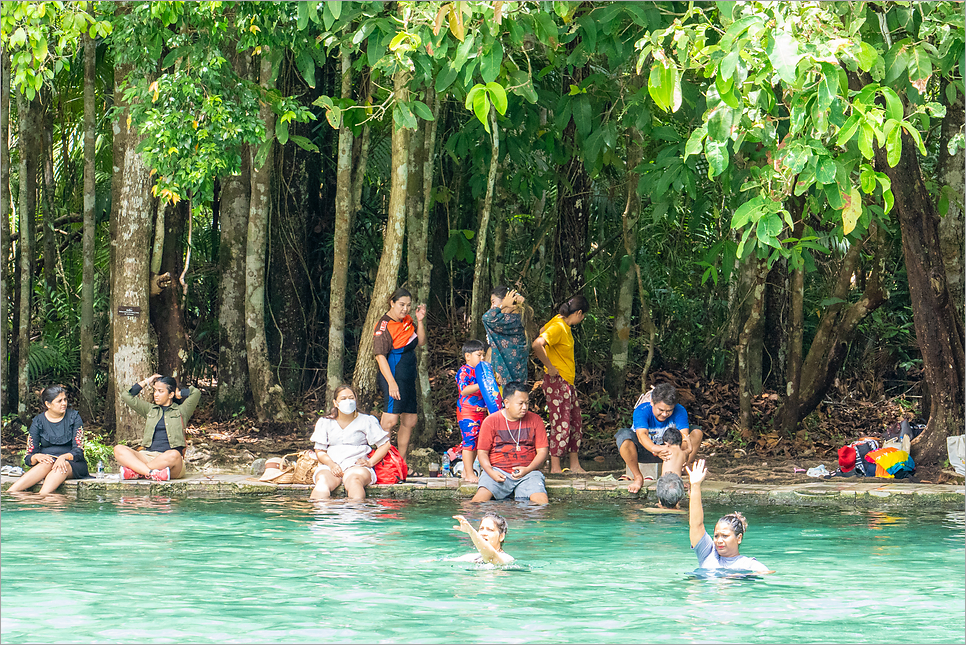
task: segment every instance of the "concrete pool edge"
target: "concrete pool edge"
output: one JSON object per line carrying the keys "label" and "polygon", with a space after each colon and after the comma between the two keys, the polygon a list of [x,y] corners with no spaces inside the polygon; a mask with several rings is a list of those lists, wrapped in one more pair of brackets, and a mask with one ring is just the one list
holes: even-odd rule
{"label": "concrete pool edge", "polygon": [[[707,481],[701,489],[707,503],[732,505],[855,507],[871,510],[901,508],[963,510],[966,505],[966,486],[854,480],[837,480],[779,485],[753,484]],[[98,480],[69,480],[59,489],[59,493],[84,499],[107,494],[154,495],[170,497],[224,498],[278,494],[306,498],[311,487],[307,485],[279,485],[255,481],[247,475],[221,474],[212,476],[196,475],[171,482]],[[550,500],[640,500],[656,502],[655,483],[651,482],[638,493],[629,493],[625,482],[570,478],[546,478]],[[368,489],[370,497],[402,499],[458,499],[471,497],[477,487],[473,485],[460,486],[457,479],[413,478],[405,484],[373,486]],[[0,486],[5,491],[16,478],[1,476]]]}

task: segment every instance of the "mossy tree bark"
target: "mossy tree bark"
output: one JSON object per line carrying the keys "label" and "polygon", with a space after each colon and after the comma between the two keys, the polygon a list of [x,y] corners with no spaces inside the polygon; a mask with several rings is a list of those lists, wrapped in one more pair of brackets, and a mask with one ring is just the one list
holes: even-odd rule
{"label": "mossy tree bark", "polygon": [[481,317],[484,311],[484,293],[488,291],[484,281],[488,273],[484,265],[487,258],[487,248],[488,230],[493,208],[496,185],[500,162],[500,135],[496,117],[496,109],[491,105],[488,116],[491,132],[491,146],[490,163],[487,179],[487,187],[479,221],[479,228],[476,238],[476,250],[470,312],[470,338],[481,339],[482,329]]}
{"label": "mossy tree bark", "polygon": [[0,52],[0,159],[5,160],[0,165],[0,322],[0,377],[0,409],[4,415],[8,412],[9,392],[9,357],[8,353],[9,335],[7,321],[10,315],[8,300],[10,294],[11,276],[9,261],[12,249],[10,218],[10,154],[9,150],[10,74],[10,65],[9,54],[5,50]]}
{"label": "mossy tree bark", "polygon": [[94,369],[94,293],[95,269],[94,265],[95,247],[95,215],[96,193],[95,168],[96,109],[95,102],[95,62],[96,44],[86,32],[83,37],[84,65],[84,135],[83,253],[80,343],[80,387],[79,410],[83,418],[90,419],[93,413],[95,394]]}
{"label": "mossy tree bark", "polygon": [[35,248],[35,216],[37,192],[37,176],[40,159],[41,109],[39,98],[29,101],[18,91],[17,96],[20,157],[19,172],[18,214],[20,233],[18,240],[19,272],[19,289],[17,307],[17,338],[18,342],[17,369],[17,412],[23,417],[26,413],[26,401],[29,390],[29,356]]}

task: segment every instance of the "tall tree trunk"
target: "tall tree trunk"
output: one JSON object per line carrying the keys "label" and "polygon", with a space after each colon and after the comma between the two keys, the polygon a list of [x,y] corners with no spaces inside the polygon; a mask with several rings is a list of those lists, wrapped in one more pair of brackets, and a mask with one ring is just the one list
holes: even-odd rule
{"label": "tall tree trunk", "polygon": [[947,109],[947,114],[942,122],[939,146],[939,162],[937,172],[943,196],[940,201],[948,205],[939,223],[939,238],[946,271],[947,286],[960,320],[964,319],[964,299],[966,287],[964,276],[964,266],[966,266],[966,255],[964,247],[964,232],[966,225],[964,210],[966,179],[966,153],[963,146],[959,146],[955,155],[948,155],[948,145],[949,141],[964,129],[964,104],[962,95],[958,93],[958,100]]}
{"label": "tall tree trunk", "polygon": [[[494,229],[491,271],[491,285],[494,287],[504,284],[506,280],[505,275],[505,261],[507,230],[506,216],[499,216],[494,223]],[[519,208],[514,204],[509,205],[514,209]],[[486,302],[484,293],[484,301],[483,306],[485,311]],[[519,212],[517,209],[508,212]]]}
{"label": "tall tree trunk", "polygon": [[479,231],[476,238],[476,251],[470,313],[470,338],[480,338],[482,330],[481,317],[484,311],[484,295],[487,290],[484,281],[487,274],[484,265],[487,255],[487,234],[493,206],[499,163],[500,140],[495,108],[491,106],[488,116],[492,135],[490,165],[488,173],[485,197],[479,221]]}
{"label": "tall tree trunk", "polygon": [[946,453],[946,437],[964,432],[964,361],[963,321],[957,313],[955,303],[948,288],[939,235],[939,219],[934,203],[925,186],[914,140],[903,130],[901,157],[894,169],[888,166],[885,148],[876,149],[876,165],[891,179],[896,211],[900,226],[916,335],[923,359],[925,380],[930,396],[930,408],[927,428],[919,443],[916,459],[922,463],[941,463]]}
{"label": "tall tree trunk", "polygon": [[[53,171],[53,143],[52,139],[53,127],[54,98],[52,89],[46,93],[42,103],[43,107],[42,130],[41,136],[42,142],[42,211],[43,215],[44,275],[46,291],[45,298],[48,302],[57,287],[57,241],[55,237],[54,208],[55,194],[55,187]],[[46,315],[52,318],[56,316],[56,309],[48,306]]]}
{"label": "tall tree trunk", "polygon": [[9,394],[9,356],[8,351],[9,337],[7,321],[11,315],[8,300],[10,296],[10,257],[12,248],[10,218],[10,153],[9,149],[10,73],[10,61],[8,52],[4,49],[0,53],[0,157],[3,161],[0,165],[0,415],[4,415],[8,412]]}
{"label": "tall tree trunk", "polygon": [[[849,345],[859,324],[870,314],[887,300],[888,295],[883,288],[885,265],[888,254],[882,233],[877,226],[871,226],[863,250],[869,251],[868,245],[872,245],[873,259],[863,294],[856,302],[846,306],[854,275],[862,270],[859,266],[863,245],[855,244],[848,251],[843,259],[831,295],[833,302],[823,313],[808,351],[801,366],[799,401],[794,423],[789,421],[785,424],[792,428],[817,407],[831,386],[848,353]],[[775,418],[787,416],[782,410]]]}
{"label": "tall tree trunk", "polygon": [[[415,135],[410,142],[411,154],[410,158],[411,170],[409,177],[407,210],[408,262],[409,285],[417,302],[428,304],[431,268],[428,252],[429,226],[433,167],[434,143],[439,109],[434,90],[429,86],[425,91],[424,101],[435,114],[433,121],[421,121]],[[411,445],[415,447],[430,446],[437,432],[437,422],[432,402],[432,395],[429,374],[429,342],[426,346],[417,348],[417,379],[419,384],[420,410],[422,418],[421,431],[412,438]]]}
{"label": "tall tree trunk", "polygon": [[[389,306],[389,298],[396,288],[406,225],[406,204],[409,169],[409,142],[410,134],[407,129],[394,127],[392,137],[392,161],[391,190],[382,253],[366,318],[362,330],[359,350],[353,377],[353,381],[364,407],[368,407],[374,393],[377,368],[373,353],[373,335],[377,322],[386,312]],[[396,101],[409,101],[408,72],[401,70],[394,73],[394,90]]]}
{"label": "tall tree trunk", "polygon": [[[791,435],[797,427],[800,402],[801,371],[803,347],[804,325],[803,305],[804,295],[804,265],[803,260],[800,255],[790,263],[791,272],[790,289],[790,307],[788,359],[786,373],[786,387],[784,408],[785,412],[780,426],[786,435]],[[794,198],[793,213],[795,224],[792,235],[797,239],[801,239],[804,231],[803,210],[803,198]]]}
{"label": "tall tree trunk", "polygon": [[[333,241],[333,266],[329,292],[329,333],[326,387],[326,401],[332,400],[335,388],[342,384],[344,373],[345,335],[345,309],[349,259],[349,240],[351,232],[352,206],[352,178],[354,138],[351,128],[343,121],[339,130],[337,163],[334,236]],[[341,48],[341,95],[343,99],[352,99],[352,77],[350,48],[344,44]]]}
{"label": "tall tree trunk", "polygon": [[94,291],[95,269],[94,265],[95,245],[95,206],[96,202],[95,155],[96,122],[95,107],[95,61],[96,45],[86,32],[83,36],[84,62],[84,169],[83,222],[83,254],[80,343],[80,412],[83,418],[90,419],[93,415],[95,393],[94,370]]}
{"label": "tall tree trunk", "polygon": [[[128,106],[122,98],[116,102],[120,110],[116,127],[121,129],[124,153],[118,200],[112,204],[113,262],[111,296],[111,345],[116,393],[153,373],[150,343],[149,288],[149,260],[148,253],[155,203],[150,194],[151,181],[150,173],[137,149],[141,137],[128,128]],[[114,401],[117,440],[122,441],[139,441],[143,426],[140,417],[117,397]]]}
{"label": "tall tree trunk", "polygon": [[183,240],[190,212],[190,202],[185,199],[176,204],[167,204],[159,205],[158,211],[163,213],[163,243],[159,267],[156,273],[171,275],[171,284],[150,300],[151,320],[157,337],[158,359],[158,372],[165,375],[171,375],[178,379],[183,378],[183,365],[187,355],[187,343],[184,318],[184,293],[179,280],[184,268],[184,253]]}
{"label": "tall tree trunk", "polygon": [[762,316],[764,305],[765,279],[767,275],[767,262],[755,258],[750,258],[745,261],[753,265],[753,279],[749,293],[750,303],[750,310],[740,335],[737,348],[738,358],[739,393],[739,405],[740,409],[739,424],[743,437],[747,439],[752,438],[752,400],[753,394],[751,369],[753,365],[749,358],[749,349],[753,338],[757,333]]}
{"label": "tall tree trunk", "polygon": [[[215,403],[216,412],[220,418],[226,419],[240,413],[250,399],[246,342],[245,311],[244,307],[246,291],[246,244],[251,192],[251,161],[250,152],[247,147],[242,150],[240,174],[228,177],[223,182],[219,196],[220,230],[219,257],[220,276],[218,297],[219,325],[218,385]],[[248,79],[250,51],[235,53],[233,63],[236,74],[242,79]]]}
{"label": "tall tree trunk", "polygon": [[28,364],[31,324],[31,304],[33,288],[36,196],[37,192],[37,174],[41,149],[41,105],[38,97],[29,103],[21,93],[17,92],[19,132],[18,143],[20,150],[19,184],[19,275],[18,329],[17,410],[22,418],[26,412],[26,400],[29,390],[29,375]]}
{"label": "tall tree trunk", "polygon": [[620,285],[614,313],[614,327],[611,346],[611,362],[607,373],[605,386],[612,399],[616,400],[620,398],[625,388],[627,366],[629,358],[629,343],[634,293],[637,270],[637,223],[640,216],[640,199],[637,193],[639,175],[636,170],[642,159],[641,138],[636,128],[632,126],[627,129],[626,144],[627,153],[625,182],[627,182],[625,208],[622,218],[624,257],[617,265],[619,272],[621,267],[627,266],[620,278]]}
{"label": "tall tree trunk", "polygon": [[[283,397],[283,393],[272,372],[268,361],[265,322],[266,243],[267,239],[270,201],[270,180],[274,142],[275,117],[270,105],[261,104],[260,115],[265,124],[269,151],[262,166],[252,163],[251,197],[247,236],[246,259],[246,286],[245,309],[246,341],[249,375],[255,408],[259,421],[289,421],[291,416]],[[259,78],[260,85],[267,90],[272,88],[272,66],[267,51],[263,49],[260,65]]]}

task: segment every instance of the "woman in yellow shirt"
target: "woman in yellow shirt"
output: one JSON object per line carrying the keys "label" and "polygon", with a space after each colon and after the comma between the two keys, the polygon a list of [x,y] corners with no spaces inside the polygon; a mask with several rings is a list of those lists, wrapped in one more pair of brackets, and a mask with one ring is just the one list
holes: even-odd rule
{"label": "woman in yellow shirt", "polygon": [[[574,342],[571,327],[582,322],[589,307],[587,299],[581,295],[576,295],[560,306],[557,316],[546,323],[532,345],[535,354],[544,366],[545,374],[542,385],[546,398],[550,419],[550,436],[551,473],[573,472],[585,473],[578,460],[578,452],[582,435],[581,413],[574,384],[575,371]],[[565,453],[569,453],[569,468],[562,469],[560,460]]]}

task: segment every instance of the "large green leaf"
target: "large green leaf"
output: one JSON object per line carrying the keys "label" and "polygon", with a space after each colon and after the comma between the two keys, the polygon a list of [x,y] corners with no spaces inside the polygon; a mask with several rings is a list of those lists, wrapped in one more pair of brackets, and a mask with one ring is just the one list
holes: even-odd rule
{"label": "large green leaf", "polygon": [[774,34],[768,41],[766,48],[766,53],[773,67],[783,81],[789,85],[793,84],[796,78],[796,68],[801,57],[798,40],[791,34],[783,30]]}
{"label": "large green leaf", "polygon": [[817,166],[815,176],[817,182],[822,185],[833,183],[836,176],[836,162],[830,157],[821,157]]}
{"label": "large green leaf", "polygon": [[483,56],[480,65],[480,72],[484,82],[489,83],[495,81],[499,74],[504,55],[503,47],[500,41],[496,40],[493,44],[489,52]]}
{"label": "large green leaf", "polygon": [[705,142],[705,152],[709,165],[709,178],[712,178],[723,173],[727,169],[729,162],[728,146],[727,142],[718,142],[708,138]]}
{"label": "large green leaf", "polygon": [[680,76],[676,67],[671,63],[658,60],[652,66],[648,80],[648,91],[652,98],[659,107],[666,112],[674,112],[680,107],[682,99],[681,93]]}
{"label": "large green leaf", "polygon": [[740,229],[750,222],[759,218],[764,209],[765,200],[762,196],[758,196],[746,202],[737,208],[731,220],[731,229]]}
{"label": "large green leaf", "polygon": [[777,237],[781,232],[783,228],[782,218],[777,213],[770,213],[760,218],[756,228],[756,236],[760,242],[769,246],[776,248],[780,248],[781,244]]}
{"label": "large green leaf", "polygon": [[707,124],[708,135],[718,141],[725,141],[730,139],[735,119],[735,112],[732,108],[722,102],[712,111]]}
{"label": "large green leaf", "polygon": [[845,205],[842,211],[843,229],[843,234],[848,235],[853,231],[862,211],[862,197],[858,190],[853,186],[848,196],[844,196]]}
{"label": "large green leaf", "polygon": [[499,114],[504,115],[506,112],[508,105],[507,95],[505,89],[499,84],[495,82],[488,82],[486,85],[486,90],[495,108]]}
{"label": "large green leaf", "polygon": [[855,53],[856,58],[861,69],[866,72],[869,72],[875,64],[878,57],[878,52],[868,43],[863,41],[859,45],[859,49]]}
{"label": "large green leaf", "polygon": [[440,93],[450,86],[456,78],[458,74],[458,70],[450,63],[443,67],[437,76],[434,87],[437,93]]}

